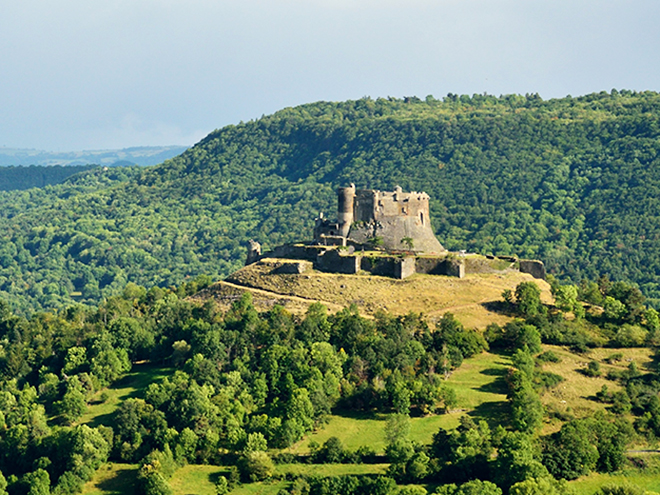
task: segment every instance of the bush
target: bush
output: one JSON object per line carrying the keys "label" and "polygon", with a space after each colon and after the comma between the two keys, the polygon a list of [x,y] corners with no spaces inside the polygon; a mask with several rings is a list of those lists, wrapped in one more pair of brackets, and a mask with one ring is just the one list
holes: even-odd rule
{"label": "bush", "polygon": [[644,495],[645,491],[637,486],[630,484],[607,484],[602,486],[596,494],[597,495]]}
{"label": "bush", "polygon": [[620,353],[614,353],[609,356],[603,360],[607,363],[612,364],[621,361],[624,357],[623,353],[618,352]]}
{"label": "bush", "polygon": [[341,440],[337,437],[332,436],[326,441],[314,455],[314,461],[318,463],[339,463],[344,461],[346,454]]}
{"label": "bush", "polygon": [[258,451],[249,452],[239,458],[238,467],[242,479],[251,482],[262,481],[272,477],[275,471],[275,468],[272,460],[266,452]]}
{"label": "bush", "polygon": [[588,363],[587,369],[581,370],[583,374],[589,377],[597,377],[601,376],[602,373],[599,362],[593,360]]}
{"label": "bush", "polygon": [[618,330],[614,339],[615,343],[620,347],[639,347],[644,346],[648,331],[641,327],[640,326],[625,324]]}
{"label": "bush", "polygon": [[557,363],[561,362],[561,360],[557,354],[550,350],[551,351],[546,351],[537,356],[536,359],[538,363],[543,363],[548,362]]}

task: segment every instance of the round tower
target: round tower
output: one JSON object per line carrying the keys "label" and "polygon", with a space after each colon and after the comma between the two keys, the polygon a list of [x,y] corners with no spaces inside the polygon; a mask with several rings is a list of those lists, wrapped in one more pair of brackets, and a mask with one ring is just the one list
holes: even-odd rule
{"label": "round tower", "polygon": [[339,188],[337,192],[338,194],[338,218],[339,236],[347,237],[354,218],[354,209],[355,187],[352,183],[350,187]]}

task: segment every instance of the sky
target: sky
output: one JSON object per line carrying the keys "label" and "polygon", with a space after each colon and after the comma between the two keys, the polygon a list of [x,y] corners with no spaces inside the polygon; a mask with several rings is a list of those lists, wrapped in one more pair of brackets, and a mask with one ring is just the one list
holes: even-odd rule
{"label": "sky", "polygon": [[392,97],[485,93],[496,95],[538,93],[545,99],[616,89],[660,90],[660,2],[656,0],[617,1],[611,0],[106,0],[102,2],[85,0],[0,0],[0,146],[61,151],[121,148],[154,145],[192,145],[214,129],[270,114],[282,108],[320,100],[337,101],[365,97]]}

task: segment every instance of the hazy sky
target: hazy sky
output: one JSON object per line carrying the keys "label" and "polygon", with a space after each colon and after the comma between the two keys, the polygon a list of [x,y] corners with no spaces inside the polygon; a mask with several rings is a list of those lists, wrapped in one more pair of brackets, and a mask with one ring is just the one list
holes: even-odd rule
{"label": "hazy sky", "polygon": [[221,0],[0,0],[0,146],[37,148],[57,151],[129,147],[141,145],[192,144],[214,129],[274,112],[281,108],[319,100],[343,100],[363,97],[412,96],[483,93],[500,94],[537,92],[545,99],[613,89],[660,90],[660,1],[500,0]]}

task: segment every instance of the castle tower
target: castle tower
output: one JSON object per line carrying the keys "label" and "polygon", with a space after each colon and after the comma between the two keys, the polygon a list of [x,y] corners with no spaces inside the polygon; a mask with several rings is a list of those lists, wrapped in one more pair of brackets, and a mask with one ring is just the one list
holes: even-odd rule
{"label": "castle tower", "polygon": [[338,224],[339,230],[338,234],[343,237],[348,237],[349,231],[354,219],[355,184],[351,184],[351,187],[338,188]]}
{"label": "castle tower", "polygon": [[367,189],[356,190],[353,184],[347,188],[339,188],[338,193],[339,234],[361,244],[368,244],[378,237],[383,248],[394,251],[405,250],[426,253],[442,253],[446,251],[435,236],[430,223],[429,196],[423,192],[405,192],[397,185],[393,192]]}

